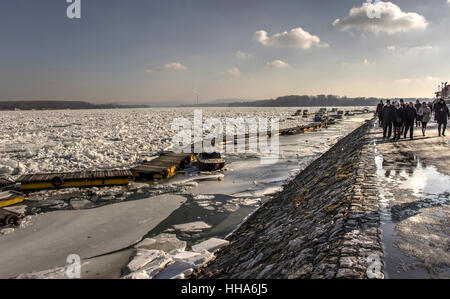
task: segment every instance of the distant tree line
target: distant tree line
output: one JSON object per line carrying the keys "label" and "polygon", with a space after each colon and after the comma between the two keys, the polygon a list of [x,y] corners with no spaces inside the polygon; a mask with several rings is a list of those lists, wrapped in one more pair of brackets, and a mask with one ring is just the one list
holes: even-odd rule
{"label": "distant tree line", "polygon": [[[232,107],[298,107],[325,106],[375,106],[382,100],[385,104],[386,100],[397,101],[401,99],[397,98],[376,98],[372,97],[368,98],[362,97],[351,98],[332,95],[322,95],[312,96],[304,95],[302,96],[294,95],[279,97],[275,99],[243,102],[228,103],[227,106]],[[411,101],[415,102],[418,99],[405,98],[404,100],[408,102]],[[431,99],[425,99],[421,98],[420,101],[428,101]]]}
{"label": "distant tree line", "polygon": [[0,110],[57,110],[76,109],[74,110],[83,109],[109,109],[132,108],[146,108],[149,106],[143,105],[125,105],[113,103],[109,104],[94,104],[86,102],[80,101],[4,101],[0,103]]}

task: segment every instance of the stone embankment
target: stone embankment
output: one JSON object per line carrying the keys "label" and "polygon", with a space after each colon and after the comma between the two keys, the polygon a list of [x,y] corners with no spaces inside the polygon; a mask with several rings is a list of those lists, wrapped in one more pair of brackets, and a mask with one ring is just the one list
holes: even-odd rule
{"label": "stone embankment", "polygon": [[380,219],[376,185],[376,169],[369,131],[374,122],[367,122],[342,140],[303,171],[280,192],[260,208],[238,229],[227,238],[230,244],[216,252],[216,257],[193,274],[190,278],[228,278],[232,279],[307,278],[319,279],[340,278],[383,278],[381,235],[379,227]]}

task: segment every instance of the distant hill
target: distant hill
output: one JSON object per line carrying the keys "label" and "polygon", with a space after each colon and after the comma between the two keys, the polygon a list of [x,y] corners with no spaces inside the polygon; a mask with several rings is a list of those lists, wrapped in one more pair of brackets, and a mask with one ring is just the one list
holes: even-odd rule
{"label": "distant hill", "polygon": [[[382,99],[384,103],[388,100],[394,101],[398,101],[401,99],[393,98],[368,98],[360,97],[354,98],[340,97],[333,95],[326,95],[310,96],[304,95],[302,96],[294,95],[280,97],[275,99],[246,102],[236,102],[227,104],[227,106],[232,107],[300,107],[323,106],[376,106]],[[405,102],[411,101],[415,103],[416,99],[404,98]],[[422,101],[428,101],[431,99],[418,99]]]}
{"label": "distant hill", "polygon": [[113,103],[109,104],[94,104],[86,102],[80,101],[0,101],[0,110],[60,110],[72,109],[76,110],[81,109],[110,109],[133,108],[147,108],[150,106],[144,105],[125,105]]}

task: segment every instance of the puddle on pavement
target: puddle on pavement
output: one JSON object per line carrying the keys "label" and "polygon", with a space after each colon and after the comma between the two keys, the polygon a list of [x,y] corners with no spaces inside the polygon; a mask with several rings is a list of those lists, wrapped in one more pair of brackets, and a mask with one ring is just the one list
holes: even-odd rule
{"label": "puddle on pavement", "polygon": [[[431,273],[423,266],[423,262],[415,257],[408,256],[395,245],[400,241],[404,241],[397,231],[397,224],[414,216],[421,214],[423,209],[434,207],[450,206],[450,176],[445,175],[438,172],[436,167],[432,166],[427,166],[423,163],[417,157],[409,155],[401,155],[400,159],[392,161],[390,157],[386,157],[388,161],[387,164],[374,143],[375,149],[375,162],[377,170],[378,190],[380,201],[380,206],[382,237],[382,241],[385,253],[384,261],[386,278],[397,279],[408,279],[429,278]],[[414,201],[406,202],[400,202],[396,196],[400,191],[403,196],[416,199]]]}

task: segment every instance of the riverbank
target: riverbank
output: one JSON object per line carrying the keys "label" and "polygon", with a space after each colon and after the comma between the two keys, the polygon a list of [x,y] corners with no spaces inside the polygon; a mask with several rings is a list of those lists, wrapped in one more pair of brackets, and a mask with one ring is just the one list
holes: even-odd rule
{"label": "riverbank", "polygon": [[311,164],[269,201],[261,207],[237,230],[226,239],[231,243],[217,252],[214,260],[194,274],[191,278],[229,278],[233,279],[266,278],[384,278],[381,260],[383,256],[381,241],[379,206],[376,184],[376,166],[369,131],[374,122],[368,122],[340,141],[331,149]]}

